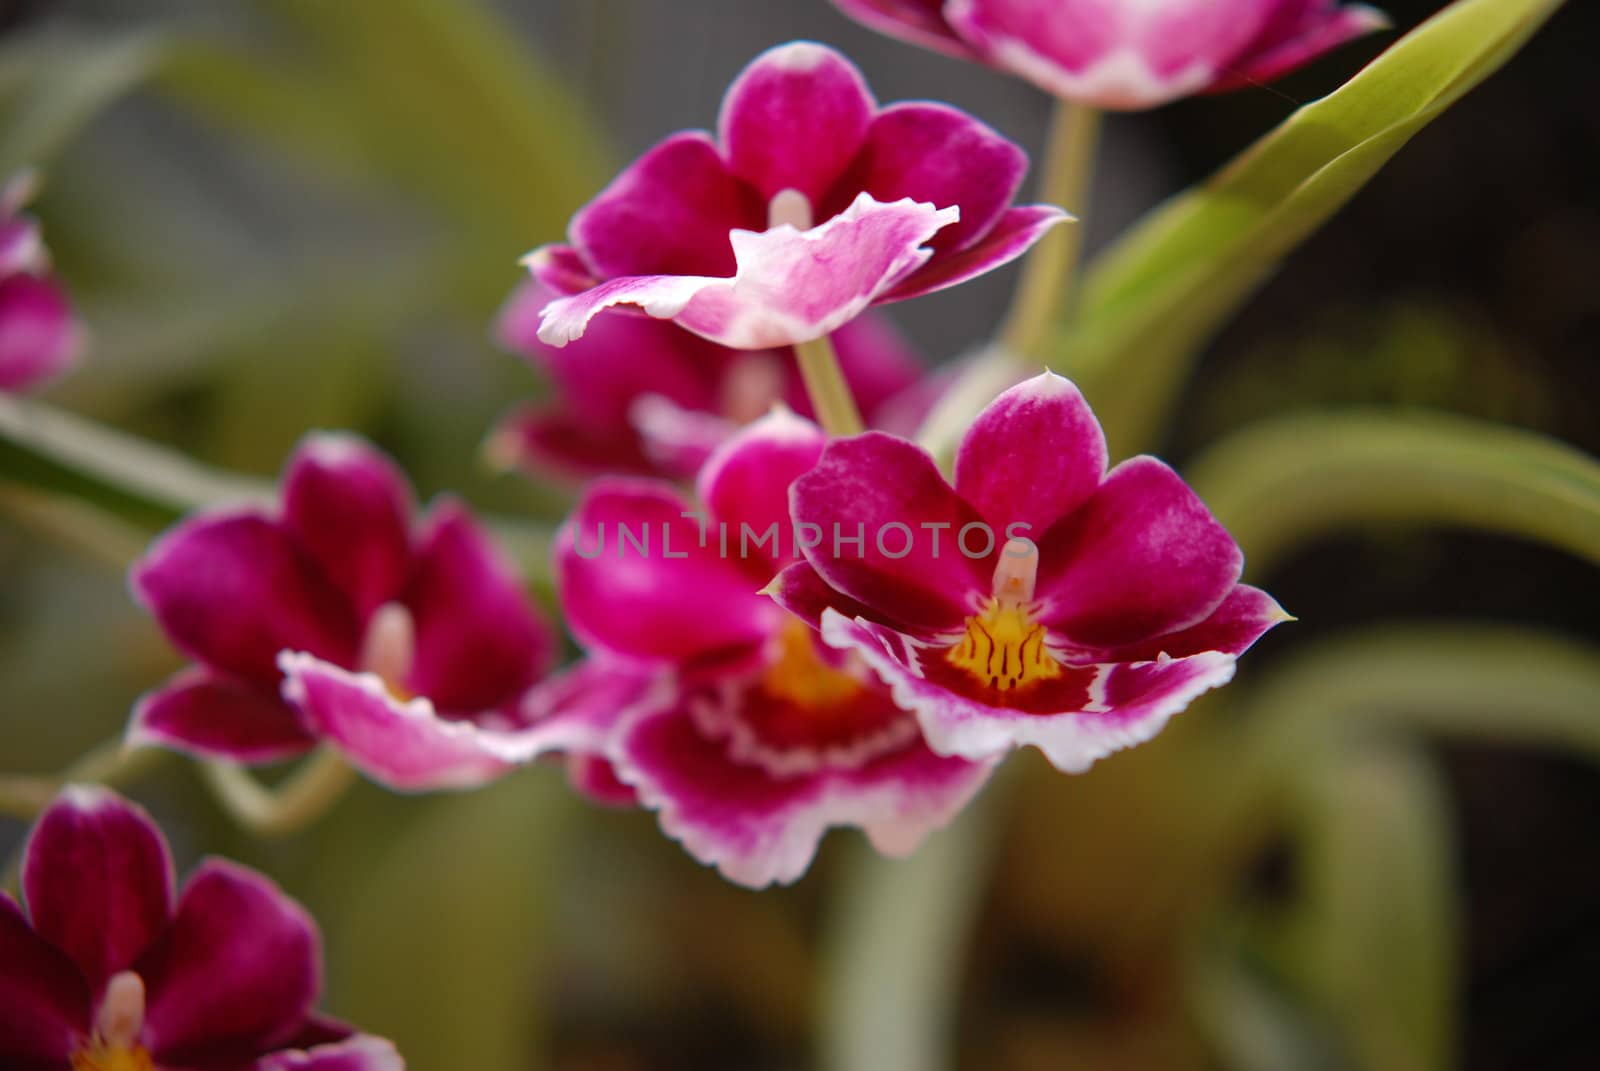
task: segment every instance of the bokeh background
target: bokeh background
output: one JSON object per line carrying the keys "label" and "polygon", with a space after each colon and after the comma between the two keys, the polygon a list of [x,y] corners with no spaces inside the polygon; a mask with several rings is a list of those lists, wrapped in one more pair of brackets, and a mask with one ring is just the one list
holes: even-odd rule
{"label": "bokeh background", "polygon": [[[163,821],[184,860],[219,851],[265,867],[316,911],[328,936],[330,1009],[398,1039],[417,1071],[846,1068],[852,1017],[896,1022],[914,989],[962,1069],[1593,1068],[1594,979],[1600,971],[1600,781],[1594,753],[1447,731],[1417,731],[1412,690],[1350,712],[1328,698],[1370,672],[1407,681],[1404,652],[1426,650],[1424,676],[1524,660],[1490,717],[1514,726],[1528,704],[1600,720],[1593,647],[1600,639],[1600,573],[1562,552],[1475,532],[1383,526],[1317,537],[1254,576],[1301,619],[1261,643],[1230,692],[1197,706],[1155,743],[1069,780],[1027,754],[982,808],[897,875],[873,866],[854,835],[831,836],[813,873],[794,888],[755,894],[727,886],[657,834],[649,815],[601,811],[570,799],[555,768],[533,769],[473,797],[404,800],[364,787],[308,835],[262,844],[233,829],[178,759],[129,787]],[[490,471],[479,449],[492,418],[541,385],[489,336],[494,310],[518,279],[517,256],[560,235],[569,214],[620,164],[672,129],[710,124],[729,79],[763,47],[801,36],[841,46],[863,66],[881,99],[949,99],[1037,149],[1048,103],[1026,85],[866,33],[817,0],[12,0],[0,4],[0,170],[37,161],[49,180],[36,211],[94,336],[87,362],[47,400],[223,467],[268,476],[307,428],[355,427],[400,456],[425,494],[451,487],[487,508],[535,519],[558,518],[569,490]],[[1600,7],[1573,3],[1505,70],[1425,131],[1285,267],[1209,348],[1161,448],[1178,465],[1267,416],[1378,405],[1455,412],[1540,431],[1600,452],[1600,94],[1593,59]],[[121,570],[145,534],[112,525],[78,540],[22,513],[0,514],[0,771],[49,772],[119,731],[133,699],[177,664],[127,596]],[[1393,37],[1345,48],[1280,84],[1110,121],[1087,230],[1096,249],[1165,197],[1202,178],[1305,102],[1332,90]],[[1012,272],[894,310],[933,362],[955,359],[985,339],[1003,310]],[[1323,709],[1368,727],[1349,736],[1325,727],[1287,751],[1272,791],[1223,822],[1255,724]],[[1442,7],[1436,0],[1389,0],[1400,31]],[[0,852],[15,849],[24,827],[0,819]]]}

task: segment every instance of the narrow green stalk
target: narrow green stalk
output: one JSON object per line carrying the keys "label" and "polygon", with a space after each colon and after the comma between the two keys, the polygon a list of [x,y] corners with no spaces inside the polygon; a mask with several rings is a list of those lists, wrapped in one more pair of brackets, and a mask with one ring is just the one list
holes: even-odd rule
{"label": "narrow green stalk", "polygon": [[354,771],[333,748],[324,748],[304,762],[296,772],[274,789],[265,788],[244,768],[228,763],[207,763],[202,768],[209,786],[220,803],[239,824],[260,837],[281,837],[297,832],[325,814],[353,783]]}
{"label": "narrow green stalk", "polygon": [[156,749],[127,749],[119,737],[103,743],[82,756],[58,775],[0,775],[0,813],[29,822],[51,802],[64,787],[71,784],[92,784],[117,785],[136,778],[166,757],[167,753]]}
{"label": "narrow green stalk", "polygon": [[[1055,227],[1029,254],[1011,307],[1000,333],[1004,349],[1024,361],[1043,362],[1050,356],[1049,347],[1056,326],[1064,320],[1070,310],[1083,242],[1082,224]],[[1039,200],[1060,206],[1081,220],[1086,212],[1098,145],[1101,115],[1097,109],[1063,100],[1057,104],[1050,132]]]}
{"label": "narrow green stalk", "polygon": [[[946,467],[962,434],[978,412],[1003,391],[1040,367],[1054,364],[1051,348],[1058,327],[1069,318],[1073,305],[1083,237],[1081,223],[1075,222],[1047,233],[1027,257],[1014,299],[994,343],[967,362],[967,367],[941,398],[919,432],[919,441]],[[1092,108],[1061,100],[1056,107],[1048,140],[1039,200],[1060,206],[1081,220],[1086,211],[1098,146],[1101,112]]]}
{"label": "narrow green stalk", "polygon": [[953,1065],[955,1010],[958,1004],[961,973],[988,878],[996,824],[1003,815],[1007,784],[990,784],[988,796],[979,799],[948,828],[930,837],[909,859],[887,859],[863,846],[837,893],[828,926],[820,998],[821,1031],[819,1065],[827,1071],[943,1071]]}
{"label": "narrow green stalk", "polygon": [[828,337],[796,344],[795,349],[803,381],[820,424],[831,437],[845,437],[861,434],[864,426],[852,394],[844,378],[833,344]]}

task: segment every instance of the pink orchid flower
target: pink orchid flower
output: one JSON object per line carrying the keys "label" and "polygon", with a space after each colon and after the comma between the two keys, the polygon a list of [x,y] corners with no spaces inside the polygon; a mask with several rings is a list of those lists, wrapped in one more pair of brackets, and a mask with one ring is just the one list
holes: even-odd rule
{"label": "pink orchid flower", "polygon": [[394,464],[353,435],[315,435],[300,445],[286,466],[279,509],[225,508],[192,516],[159,539],[131,572],[133,590],[175,645],[198,662],[137,704],[128,740],[248,764],[282,760],[326,740],[367,776],[397,790],[469,787],[497,776],[519,760],[515,718],[521,694],[552,664],[555,634],[527,599],[517,575],[460,503],[442,500],[416,525],[411,489]]}
{"label": "pink orchid flower", "polygon": [[28,843],[21,873],[28,914],[7,894],[0,891],[0,1067],[17,1071],[403,1071],[405,1064],[391,1045],[313,1014],[321,984],[320,943],[316,925],[303,909],[264,876],[224,860],[205,860],[176,895],[171,855],[160,831],[140,808],[101,788],[71,787],[43,813]]}
{"label": "pink orchid flower", "polygon": [[1287,616],[1267,594],[1239,582],[1243,554],[1180,476],[1154,457],[1135,457],[1106,472],[1107,446],[1098,422],[1073,383],[1047,372],[1004,393],[979,416],[959,446],[952,488],[925,450],[882,432],[832,442],[814,470],[796,481],[792,494],[793,520],[825,534],[774,586],[777,600],[817,624],[828,644],[866,659],[890,687],[900,705],[914,712],[936,753],[984,760],[1022,744],[1036,746],[1063,771],[1080,772],[1111,752],[1148,740],[1197,696],[1232,679],[1236,657]]}
{"label": "pink orchid flower", "polygon": [[717,450],[698,475],[699,508],[664,482],[615,478],[595,482],[558,537],[556,565],[566,619],[589,657],[560,682],[557,701],[536,688],[534,699],[548,740],[565,731],[567,749],[604,761],[585,770],[593,793],[655,809],[663,830],[732,881],[754,887],[799,879],[830,826],[858,826],[884,854],[904,855],[960,811],[984,784],[993,763],[936,756],[925,744],[913,718],[895,704],[861,659],[826,648],[807,624],[777,606],[762,590],[781,566],[795,560],[788,523],[788,484],[818,461],[825,439],[813,424],[781,410],[743,430]]}
{"label": "pink orchid flower", "polygon": [[59,282],[51,275],[48,254],[42,241],[37,223],[20,212],[34,188],[30,174],[15,177],[0,190],[0,392],[19,392],[39,387],[65,372],[78,359],[83,343],[82,332]]}
{"label": "pink orchid flower", "polygon": [[[720,346],[667,323],[630,315],[606,315],[593,324],[582,339],[559,349],[537,339],[540,312],[555,295],[541,283],[529,279],[511,296],[501,314],[497,331],[503,344],[524,357],[550,380],[553,396],[549,402],[518,407],[495,429],[488,450],[497,462],[520,465],[533,474],[585,477],[606,474],[660,475],[672,478],[691,478],[711,452],[742,426],[762,416],[780,402],[808,418],[812,411],[791,350],[742,351]],[[869,313],[843,327],[833,336],[843,373],[871,426],[901,434],[912,432],[937,399],[943,379],[925,374],[923,363],[885,316]]]}
{"label": "pink orchid flower", "polygon": [[1340,45],[1388,25],[1387,17],[1372,7],[1329,0],[833,0],[844,13],[887,34],[955,56],[981,62],[1026,79],[1052,95],[1106,109],[1144,110],[1198,93],[1217,93],[1272,81]]}
{"label": "pink orchid flower", "polygon": [[877,303],[907,299],[954,285],[1015,259],[1067,216],[1050,206],[1011,207],[1028,162],[1022,149],[963,112],[934,103],[903,103],[880,109],[856,67],[842,55],[819,44],[797,41],[760,55],[736,80],[723,101],[717,138],[701,131],[675,134],[641,157],[571,221],[568,246],[546,246],[526,259],[535,277],[565,297],[548,305],[539,337],[557,347],[581,337],[595,315],[615,305],[634,307],[729,347],[764,350],[823,338]]}

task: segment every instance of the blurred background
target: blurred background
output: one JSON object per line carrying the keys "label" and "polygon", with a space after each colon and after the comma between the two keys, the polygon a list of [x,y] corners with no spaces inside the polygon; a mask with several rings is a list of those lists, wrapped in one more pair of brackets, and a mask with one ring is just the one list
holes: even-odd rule
{"label": "blurred background", "polygon": [[[1561,551],[1471,531],[1381,527],[1317,536],[1252,576],[1300,618],[1247,656],[1239,685],[1195,707],[1153,744],[1066,779],[1029,752],[975,814],[897,876],[874,867],[854,835],[832,835],[811,875],[792,889],[755,894],[722,883],[657,834],[650,815],[601,811],[569,798],[557,769],[534,769],[469,798],[401,799],[365,787],[308,835],[262,844],[232,829],[182,760],[130,787],[167,827],[183,860],[218,851],[266,867],[321,918],[331,959],[327,1007],[399,1042],[417,1071],[841,1068],[861,990],[892,1020],[902,974],[873,967],[915,949],[932,964],[920,982],[962,1069],[1593,1068],[1591,1023],[1600,953],[1600,755],[1518,734],[1531,707],[1599,723],[1600,572]],[[541,384],[489,337],[494,311],[519,278],[517,256],[562,234],[568,216],[624,162],[671,130],[712,124],[725,85],[763,47],[801,36],[833,43],[861,63],[880,99],[944,98],[1037,150],[1048,103],[1029,86],[867,33],[820,0],[0,0],[0,173],[38,163],[48,179],[36,214],[94,338],[86,363],[46,400],[224,467],[269,476],[307,428],[355,427],[400,456],[424,495],[451,488],[502,514],[557,519],[569,492],[488,470],[479,448],[492,419]],[[1507,68],[1416,138],[1211,344],[1160,447],[1178,465],[1268,416],[1375,406],[1453,412],[1540,431],[1599,452],[1600,101],[1590,43],[1600,38],[1600,7],[1574,3]],[[89,549],[0,513],[0,771],[49,772],[119,731],[133,700],[178,664],[126,595],[122,568],[148,534],[112,528]],[[1383,35],[1340,51],[1278,85],[1111,120],[1087,228],[1092,249],[1346,78],[1393,39]],[[985,339],[1002,313],[1013,273],[893,309],[932,363],[955,359]],[[932,899],[936,939],[875,930],[900,896]],[[1399,32],[1444,6],[1436,0],[1389,0]],[[1441,705],[1470,707],[1489,731],[1459,732]],[[0,819],[0,853],[15,849],[24,827]]]}

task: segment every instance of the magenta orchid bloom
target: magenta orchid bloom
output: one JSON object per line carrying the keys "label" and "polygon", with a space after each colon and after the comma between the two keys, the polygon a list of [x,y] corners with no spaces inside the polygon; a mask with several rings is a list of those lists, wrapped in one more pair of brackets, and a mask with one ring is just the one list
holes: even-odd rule
{"label": "magenta orchid bloom", "polygon": [[1222,92],[1271,81],[1344,43],[1389,25],[1385,16],[1374,8],[1331,0],[833,0],[844,13],[887,34],[952,55],[981,62],[1026,79],[1052,95],[1106,109],[1133,110],[1150,108],[1193,94]]}
{"label": "magenta orchid bloom", "polygon": [[1115,750],[1148,740],[1197,696],[1232,679],[1236,657],[1286,616],[1269,595],[1239,582],[1243,554],[1177,473],[1153,457],[1136,457],[1106,472],[1107,446],[1098,422],[1073,383],[1047,372],[1004,393],[979,416],[959,446],[952,489],[925,450],[880,432],[834,442],[792,490],[793,520],[825,536],[782,574],[773,592],[781,603],[818,624],[827,643],[867,660],[888,684],[900,705],[916,713],[928,742],[938,754],[987,759],[1018,745],[1035,745],[1062,771],[1079,772]]}
{"label": "magenta orchid bloom", "polygon": [[176,646],[199,662],[138,703],[128,740],[246,764],[281,761],[326,740],[367,776],[397,790],[470,787],[503,773],[520,758],[515,719],[521,694],[550,667],[556,646],[553,631],[531,606],[516,575],[461,504],[443,501],[413,528],[412,491],[399,470],[371,446],[352,436],[316,435],[303,442],[286,466],[280,509],[231,508],[195,515],[159,539],[132,571],[132,588]]}
{"label": "magenta orchid bloom", "polygon": [[10,1071],[403,1071],[404,1062],[388,1042],[355,1032],[312,1013],[321,985],[320,940],[314,920],[264,876],[224,860],[205,860],[176,895],[172,859],[161,832],[141,809],[102,788],[70,787],[40,817],[26,850],[21,876],[27,916],[9,895],[0,891],[0,1066]]}
{"label": "magenta orchid bloom", "polygon": [[590,657],[565,679],[563,700],[554,703],[534,690],[549,739],[564,731],[569,750],[605,759],[610,771],[589,770],[595,794],[626,800],[624,785],[697,860],[717,866],[728,879],[754,888],[802,876],[829,826],[858,826],[884,854],[905,855],[962,809],[983,784],[993,763],[938,757],[926,746],[911,715],[898,707],[861,659],[822,646],[814,630],[778,606],[762,590],[781,566],[795,560],[787,517],[788,484],[821,456],[825,437],[812,423],[780,410],[745,429],[718,449],[699,474],[697,489],[703,512],[666,482],[613,478],[595,482],[558,537],[556,569],[569,625]]}
{"label": "magenta orchid bloom", "polygon": [[594,317],[608,307],[628,305],[735,349],[768,349],[818,339],[842,327],[873,304],[915,297],[960,283],[1018,257],[1067,215],[1050,206],[1011,207],[1028,162],[1022,149],[963,112],[937,103],[905,103],[880,109],[857,68],[844,56],[819,44],[796,42],[764,52],[738,77],[723,101],[717,138],[699,131],[675,134],[644,155],[572,220],[569,246],[546,246],[526,259],[535,277],[565,297],[548,305],[539,337],[557,347],[581,337]]}
{"label": "magenta orchid bloom", "polygon": [[0,392],[19,392],[40,386],[64,373],[76,360],[82,348],[82,333],[63,290],[51,274],[49,259],[36,222],[20,212],[32,192],[32,176],[25,174],[12,179],[0,191]]}
{"label": "magenta orchid bloom", "polygon": [[[672,324],[630,315],[604,315],[580,341],[559,349],[537,339],[541,311],[555,295],[542,284],[530,279],[511,296],[499,320],[499,336],[506,346],[524,356],[550,379],[555,397],[548,403],[517,408],[495,431],[488,450],[498,462],[521,465],[534,473],[585,477],[610,473],[691,478],[711,452],[742,426],[762,416],[779,401],[807,417],[812,412],[791,350],[737,351],[700,338]],[[940,380],[926,375],[921,361],[885,316],[869,313],[845,326],[833,336],[842,370],[871,427],[910,434],[935,402]]]}

